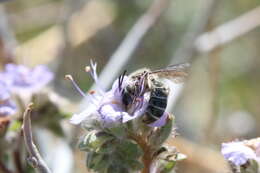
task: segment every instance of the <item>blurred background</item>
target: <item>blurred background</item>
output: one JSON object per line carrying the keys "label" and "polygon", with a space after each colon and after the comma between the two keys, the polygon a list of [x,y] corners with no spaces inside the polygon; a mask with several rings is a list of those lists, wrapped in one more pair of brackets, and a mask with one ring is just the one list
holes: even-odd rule
{"label": "blurred background", "polygon": [[[195,0],[191,1],[185,0],[71,0],[10,0],[0,4],[0,60],[5,62],[14,59],[18,62],[32,67],[39,64],[46,64],[54,71],[56,76],[51,88],[52,92],[59,94],[55,98],[61,109],[69,115],[78,112],[84,108],[83,98],[74,90],[69,82],[64,80],[64,74],[71,74],[83,90],[87,91],[92,86],[93,82],[84,69],[92,59],[98,63],[98,71],[101,75],[101,81],[105,87],[109,88],[113,80],[126,69],[131,72],[143,67],[147,67],[151,69],[159,69],[171,64],[187,62],[192,63],[188,78],[184,85],[178,88],[176,95],[169,103],[169,110],[176,116],[176,125],[179,136],[175,139],[170,139],[169,142],[176,146],[179,151],[187,155],[188,159],[181,162],[178,166],[177,172],[184,173],[225,173],[225,163],[220,153],[221,143],[237,139],[247,139],[259,136],[260,130],[260,91],[260,48],[260,0]],[[80,173],[87,172],[85,165],[85,155],[76,148],[77,141],[80,134],[78,127],[72,126],[67,119],[61,121],[67,137],[57,137],[43,129],[39,129],[39,144],[44,156],[53,170],[55,166],[66,165],[63,170],[58,169],[53,172],[75,172]],[[52,150],[55,156],[47,155]]]}

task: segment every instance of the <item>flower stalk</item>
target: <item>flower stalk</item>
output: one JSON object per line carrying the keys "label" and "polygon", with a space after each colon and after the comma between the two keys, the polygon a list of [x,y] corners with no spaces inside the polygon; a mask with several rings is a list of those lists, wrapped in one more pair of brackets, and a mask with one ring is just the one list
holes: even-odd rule
{"label": "flower stalk", "polygon": [[51,172],[44,160],[42,158],[36,146],[33,141],[32,135],[31,122],[30,115],[31,117],[32,108],[33,104],[30,104],[26,109],[26,110],[24,113],[23,125],[22,128],[24,137],[25,145],[29,154],[28,162],[32,165],[32,167],[36,169],[39,173],[51,173]]}

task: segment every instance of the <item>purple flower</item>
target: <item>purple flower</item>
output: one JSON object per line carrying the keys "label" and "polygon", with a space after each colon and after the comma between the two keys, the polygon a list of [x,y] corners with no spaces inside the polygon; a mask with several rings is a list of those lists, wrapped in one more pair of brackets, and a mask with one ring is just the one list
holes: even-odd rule
{"label": "purple flower", "polygon": [[[0,101],[6,100],[10,98],[10,94],[6,84],[4,82],[0,81]],[[1,79],[1,75],[0,73],[0,77]]]}
{"label": "purple flower", "polygon": [[165,125],[167,121],[167,119],[169,115],[169,113],[165,112],[164,113],[159,119],[152,123],[148,125],[151,127],[161,127]]}
{"label": "purple flower", "polygon": [[1,74],[2,78],[0,79],[7,84],[11,91],[16,93],[29,92],[35,92],[39,90],[53,79],[53,73],[49,71],[49,70],[46,66],[42,65],[40,65],[32,69],[27,68],[26,66],[13,64],[8,64],[5,66],[5,70]]}
{"label": "purple flower", "polygon": [[232,142],[228,143],[223,143],[222,145],[222,149],[221,151],[225,159],[229,161],[235,165],[238,166],[240,166],[244,164],[249,160],[252,159],[257,160],[256,154],[253,149],[247,146],[242,142]]}
{"label": "purple flower", "polygon": [[3,117],[14,114],[17,110],[16,106],[15,105],[10,99],[10,94],[7,88],[6,84],[0,81],[0,117]]}
{"label": "purple flower", "polygon": [[6,100],[5,102],[1,102],[0,105],[0,117],[4,117],[10,115],[12,115],[16,113],[17,109],[16,105],[10,100]]}
{"label": "purple flower", "polygon": [[[124,76],[119,86],[118,78],[113,84],[112,89],[106,92],[104,91],[99,83],[98,78],[96,72],[96,63],[91,62],[91,67],[87,67],[87,70],[91,75],[98,86],[97,91],[90,94],[86,96],[91,105],[87,109],[82,112],[78,114],[74,114],[70,121],[70,122],[74,124],[78,124],[86,120],[92,119],[92,118],[96,119],[100,122],[106,127],[116,124],[120,123],[124,123],[143,115],[148,104],[149,99],[149,95],[145,94],[142,98],[141,101],[136,103],[135,107],[135,111],[131,114],[125,111],[125,107],[122,102],[122,94],[120,89],[127,86],[129,81],[127,76]],[[84,95],[85,95],[78,87],[73,80],[71,76],[67,76],[73,83],[78,90]]]}

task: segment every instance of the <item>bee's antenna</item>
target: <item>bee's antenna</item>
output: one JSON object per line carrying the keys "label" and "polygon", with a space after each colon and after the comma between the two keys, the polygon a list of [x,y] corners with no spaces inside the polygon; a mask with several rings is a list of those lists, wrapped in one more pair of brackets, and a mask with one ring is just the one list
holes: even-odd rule
{"label": "bee's antenna", "polygon": [[118,79],[118,83],[119,91],[121,91],[121,76],[123,75],[119,75]]}
{"label": "bee's antenna", "polygon": [[119,90],[121,91],[122,89],[122,85],[124,77],[125,76],[127,71],[125,69],[123,73],[123,74],[120,75],[118,81]]}

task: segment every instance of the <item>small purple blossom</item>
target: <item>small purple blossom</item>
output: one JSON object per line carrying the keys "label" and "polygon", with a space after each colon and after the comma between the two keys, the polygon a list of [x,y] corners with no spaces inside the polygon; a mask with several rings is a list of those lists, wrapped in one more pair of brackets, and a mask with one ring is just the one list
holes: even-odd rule
{"label": "small purple blossom", "polygon": [[7,101],[0,103],[0,117],[3,117],[15,114],[17,110],[17,108],[15,104],[11,100],[7,100]]}
{"label": "small purple blossom", "polygon": [[25,67],[27,66],[12,64],[8,64],[5,66],[5,70],[1,74],[2,78],[0,79],[7,84],[11,91],[16,93],[29,92],[33,93],[39,90],[53,79],[53,73],[49,71],[49,70],[46,66],[42,65],[36,66],[36,67],[32,69]]}
{"label": "small purple blossom", "polygon": [[167,119],[169,115],[169,113],[165,112],[164,113],[159,119],[152,123],[148,125],[151,127],[161,127],[165,125],[167,121]]}
{"label": "small purple blossom", "polygon": [[[10,98],[10,94],[6,84],[4,82],[0,81],[0,101],[6,100]],[[1,73],[0,76],[1,78]]]}
{"label": "small purple blossom", "polygon": [[10,99],[10,94],[7,88],[6,84],[0,81],[0,117],[3,117],[14,114],[17,110],[16,106],[15,105]]}
{"label": "small purple blossom", "polygon": [[93,115],[106,127],[111,125],[120,123],[124,123],[143,115],[148,104],[149,97],[146,95],[143,96],[141,103],[139,102],[135,105],[137,109],[131,114],[125,111],[125,107],[122,102],[122,94],[120,88],[126,87],[129,81],[127,76],[124,76],[121,81],[119,86],[118,78],[112,85],[112,89],[106,92],[102,89],[101,85],[98,80],[96,72],[96,63],[91,62],[91,67],[88,67],[88,70],[96,83],[98,87],[96,92],[88,95],[87,98],[90,104],[87,109],[82,112],[78,114],[74,114],[70,121],[71,123],[75,124],[79,124],[85,120],[93,118]]}
{"label": "small purple blossom", "polygon": [[247,146],[242,142],[231,142],[229,143],[223,143],[222,145],[222,149],[221,151],[225,159],[229,161],[235,165],[238,166],[240,166],[246,163],[249,159],[257,160],[256,154],[253,149]]}

